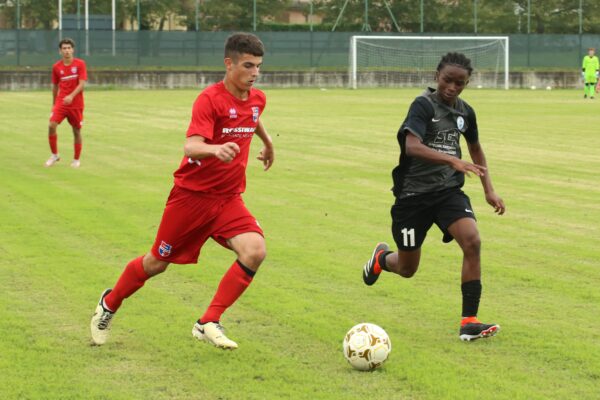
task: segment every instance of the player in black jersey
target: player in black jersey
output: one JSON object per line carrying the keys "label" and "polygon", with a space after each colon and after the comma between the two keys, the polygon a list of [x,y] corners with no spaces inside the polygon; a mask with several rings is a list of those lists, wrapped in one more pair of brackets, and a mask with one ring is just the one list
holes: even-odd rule
{"label": "player in black jersey", "polygon": [[[458,96],[467,85],[472,71],[470,60],[460,53],[448,53],[440,60],[436,73],[437,89],[429,88],[413,102],[397,135],[401,150],[399,164],[393,171],[395,203],[392,207],[392,233],[399,251],[393,252],[386,243],[379,243],[363,269],[363,279],[366,285],[374,285],[382,270],[395,273],[406,278],[412,277],[418,269],[422,244],[429,229],[435,223],[443,233],[443,242],[449,242],[455,239],[463,251],[461,286],[463,299],[460,338],[466,341],[493,336],[499,331],[500,325],[482,323],[476,318],[481,295],[480,238],[474,213],[468,197],[461,189],[464,183],[464,175],[474,174],[480,177],[486,200],[498,214],[505,214],[505,203],[494,191],[483,150],[479,142],[475,111]],[[472,163],[462,160],[459,141],[461,134],[465,137]]]}

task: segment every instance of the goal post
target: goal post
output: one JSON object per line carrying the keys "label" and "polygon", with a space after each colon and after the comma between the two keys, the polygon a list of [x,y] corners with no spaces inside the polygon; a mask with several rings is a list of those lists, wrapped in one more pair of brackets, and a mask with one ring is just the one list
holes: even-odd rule
{"label": "goal post", "polygon": [[479,88],[509,88],[509,36],[351,36],[349,58],[349,86],[354,89],[361,87],[418,87],[431,84],[438,64],[442,56],[449,52],[459,52],[471,59],[474,71],[469,83]]}

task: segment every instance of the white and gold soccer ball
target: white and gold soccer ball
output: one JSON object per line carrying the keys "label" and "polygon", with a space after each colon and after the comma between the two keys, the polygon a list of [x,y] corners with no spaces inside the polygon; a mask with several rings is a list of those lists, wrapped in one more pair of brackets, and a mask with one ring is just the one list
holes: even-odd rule
{"label": "white and gold soccer ball", "polygon": [[360,323],[350,329],[344,338],[343,343],[344,356],[347,360],[355,369],[365,371],[372,370],[382,365],[391,351],[391,342],[388,335],[383,328],[371,323]]}

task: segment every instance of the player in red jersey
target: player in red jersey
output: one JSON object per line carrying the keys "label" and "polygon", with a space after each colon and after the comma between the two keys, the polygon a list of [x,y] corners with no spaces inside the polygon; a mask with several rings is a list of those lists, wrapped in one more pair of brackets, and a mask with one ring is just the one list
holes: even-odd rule
{"label": "player in red jersey", "polygon": [[57,126],[66,118],[72,127],[74,138],[74,158],[70,167],[78,168],[80,164],[80,157],[82,146],[81,130],[83,122],[83,112],[84,106],[83,91],[87,78],[87,71],[85,62],[81,59],[74,57],[75,42],[68,37],[59,42],[59,49],[62,59],[55,63],[52,68],[52,83],[53,105],[49,123],[48,138],[52,154],[45,164],[46,167],[50,167],[60,160],[57,143]]}
{"label": "player in red jersey", "polygon": [[194,337],[225,349],[236,349],[237,344],[225,336],[220,319],[225,310],[232,305],[251,283],[256,272],[266,255],[265,241],[259,224],[245,206],[241,196],[245,189],[245,175],[251,140],[256,133],[265,145],[257,158],[263,162],[265,171],[270,168],[274,160],[273,143],[259,118],[266,104],[265,94],[252,86],[258,77],[264,51],[263,43],[253,34],[238,33],[229,37],[226,42],[224,63],[226,68],[225,80],[205,88],[195,101],[184,147],[184,155],[179,168],[174,174],[175,181],[167,202],[154,244],[150,252],[129,262],[115,286],[103,292],[91,321],[92,341],[98,345],[106,343],[113,316],[123,301],[143,286],[146,280],[164,271],[170,263],[179,264],[196,263],[203,244],[210,238],[236,253],[237,258],[223,277],[207,310],[195,324],[192,331]]}

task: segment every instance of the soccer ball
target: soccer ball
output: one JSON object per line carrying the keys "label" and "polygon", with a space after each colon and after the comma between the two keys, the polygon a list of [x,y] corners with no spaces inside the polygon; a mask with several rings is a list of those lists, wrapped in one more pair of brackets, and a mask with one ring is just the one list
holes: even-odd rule
{"label": "soccer ball", "polygon": [[387,334],[384,329],[374,324],[368,323],[360,323],[350,329],[343,339],[343,349],[345,358],[355,369],[365,371],[372,370],[382,365],[391,351],[391,342]]}

